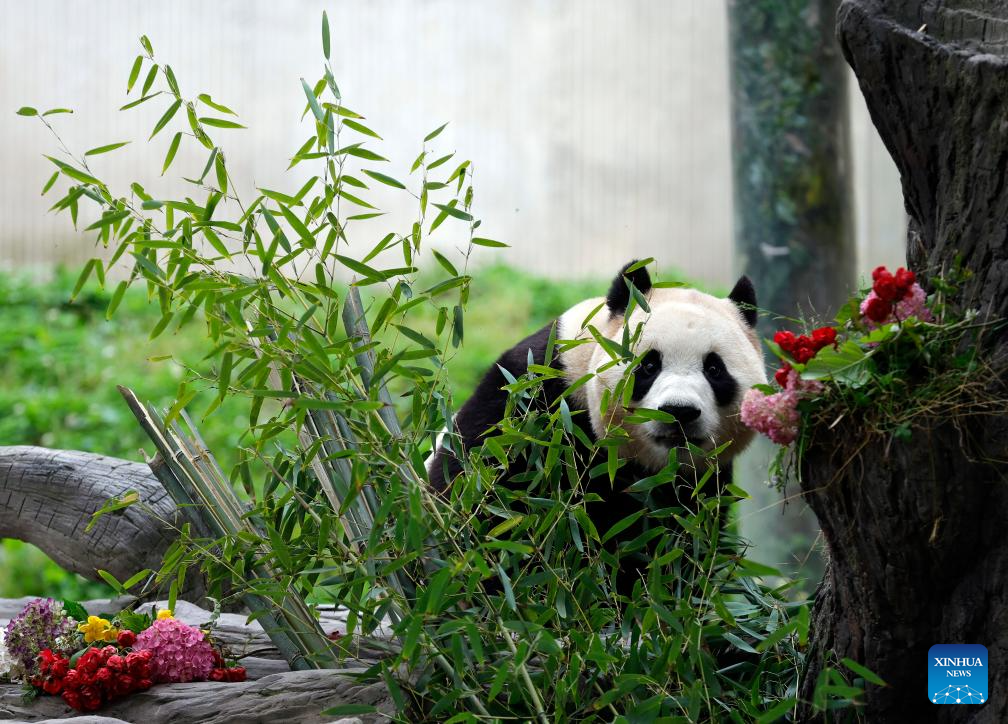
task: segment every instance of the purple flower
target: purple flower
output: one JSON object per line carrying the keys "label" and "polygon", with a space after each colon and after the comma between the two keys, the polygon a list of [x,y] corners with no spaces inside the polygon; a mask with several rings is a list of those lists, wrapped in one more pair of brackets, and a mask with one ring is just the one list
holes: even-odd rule
{"label": "purple flower", "polygon": [[73,650],[65,645],[74,640],[75,624],[64,613],[62,603],[47,598],[30,601],[18,615],[11,619],[6,628],[6,648],[12,660],[10,674],[12,679],[27,679],[38,674],[38,657],[41,649],[52,649],[54,653],[68,654]]}

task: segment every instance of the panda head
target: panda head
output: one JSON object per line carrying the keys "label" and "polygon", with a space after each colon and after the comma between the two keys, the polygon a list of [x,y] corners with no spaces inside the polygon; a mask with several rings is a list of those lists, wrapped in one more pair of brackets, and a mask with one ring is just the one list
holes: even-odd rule
{"label": "panda head", "polygon": [[[603,336],[620,341],[625,322],[632,333],[641,324],[641,331],[633,351],[642,360],[635,369],[632,399],[626,407],[611,392],[626,372],[626,364],[611,365],[611,356],[595,342],[568,349],[563,362],[572,378],[591,371],[595,374],[582,390],[594,433],[601,438],[608,424],[623,426],[631,439],[622,454],[649,470],[660,470],[667,462],[670,449],[692,443],[708,451],[727,441],[732,441],[720,458],[726,461],[748,444],[754,434],[738,418],[743,393],[754,384],[766,382],[764,363],[754,328],[756,321],[756,297],[749,278],[741,277],[727,298],[718,298],[689,288],[653,288],[646,267],[627,272],[633,261],[616,275],[601,311],[589,321]],[[563,338],[590,338],[583,329],[584,320],[599,300],[590,300],[569,310],[560,320]],[[652,421],[637,424],[623,423],[623,419],[636,408],[658,409],[675,418],[676,423]],[[631,296],[627,280],[646,298],[650,313],[637,304],[626,318]],[[600,408],[605,388],[610,390],[609,409],[603,412]]]}

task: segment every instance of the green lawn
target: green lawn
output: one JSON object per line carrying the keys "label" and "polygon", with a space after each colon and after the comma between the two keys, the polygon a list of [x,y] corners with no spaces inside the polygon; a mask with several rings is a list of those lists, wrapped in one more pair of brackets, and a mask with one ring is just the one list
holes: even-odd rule
{"label": "green lawn", "polygon": [[[167,356],[197,366],[210,348],[203,323],[195,320],[179,331],[168,331],[151,342],[147,337],[160,315],[139,286],[128,292],[111,322],[104,318],[110,295],[91,284],[72,304],[67,301],[76,275],[60,272],[52,282],[38,283],[0,274],[0,308],[4,312],[0,330],[0,374],[6,382],[0,389],[0,445],[25,444],[90,451],[139,461],[139,448],[152,449],[115,388],[119,384],[134,388],[142,399],[169,406],[184,370],[173,359],[151,360]],[[450,375],[456,403],[462,402],[487,367],[508,344],[537,329],[582,298],[605,294],[606,282],[555,282],[497,266],[477,270],[466,318],[467,337],[461,351],[451,360]],[[75,598],[105,596],[110,589],[64,572],[36,548],[7,539],[0,548],[0,597],[35,595]],[[239,433],[247,422],[247,410],[239,398],[227,402],[199,425],[210,447],[228,468]],[[191,408],[200,413],[211,399],[196,399]]]}

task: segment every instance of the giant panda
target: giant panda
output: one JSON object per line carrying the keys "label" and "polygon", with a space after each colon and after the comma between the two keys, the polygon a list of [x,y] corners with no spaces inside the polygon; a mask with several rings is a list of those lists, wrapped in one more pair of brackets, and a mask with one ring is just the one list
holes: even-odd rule
{"label": "giant panda", "polygon": [[[605,413],[610,424],[623,426],[629,441],[618,451],[622,462],[613,484],[607,475],[593,477],[587,486],[603,500],[587,504],[587,511],[600,536],[625,517],[641,509],[641,500],[625,491],[628,486],[665,468],[674,447],[684,461],[686,441],[709,451],[731,441],[718,456],[718,486],[731,479],[731,459],[751,441],[753,433],[740,422],[739,413],[743,393],[754,384],[766,383],[764,363],[756,334],[756,294],[750,279],[742,275],[726,299],[682,287],[654,287],[646,267],[635,268],[632,260],[615,276],[605,298],[586,299],[502,354],[454,417],[452,445],[441,444],[427,467],[432,487],[444,493],[462,470],[456,450],[464,454],[480,444],[481,438],[503,419],[508,396],[503,368],[516,378],[527,372],[530,357],[536,365],[548,364],[564,373],[561,377],[545,381],[538,405],[551,410],[570,384],[591,372],[595,376],[566,397],[573,422],[580,425],[590,440],[604,436],[607,422],[600,408],[605,389],[613,390],[626,371],[626,363],[610,364],[612,359],[585,328],[586,317],[599,333],[617,342],[623,338],[624,325],[632,331],[642,325],[633,353],[641,360],[635,371],[632,398],[625,408],[618,399]],[[695,481],[687,480],[655,488],[653,506],[689,505]],[[676,419],[676,424],[652,420],[637,424],[622,422],[635,407],[661,410]],[[616,587],[628,595],[645,562],[620,564]],[[544,360],[553,325],[558,340],[588,340],[580,345],[555,345],[554,359]],[[627,320],[631,296],[628,280],[645,297],[650,312],[635,304]],[[528,469],[521,459],[508,469],[496,484],[511,485],[511,477]],[[640,534],[642,524],[635,524],[610,543],[611,548]],[[597,461],[587,460],[578,472],[582,480]]]}

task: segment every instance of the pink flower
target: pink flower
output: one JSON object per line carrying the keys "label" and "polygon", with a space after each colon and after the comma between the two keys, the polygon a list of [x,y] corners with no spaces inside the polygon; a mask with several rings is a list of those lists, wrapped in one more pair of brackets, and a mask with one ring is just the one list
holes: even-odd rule
{"label": "pink flower", "polygon": [[798,435],[799,416],[797,405],[800,396],[795,390],[786,390],[768,396],[756,389],[749,389],[744,396],[741,408],[741,420],[747,426],[767,436],[774,442],[781,445],[789,445]]}
{"label": "pink flower", "polygon": [[[150,627],[139,634],[133,648],[134,652],[150,651],[151,678],[158,682],[182,682],[205,680],[214,667],[213,649],[205,639],[203,632],[176,619],[167,618],[154,621]],[[131,653],[127,658],[127,665],[130,661]]]}
{"label": "pink flower", "polygon": [[929,322],[933,321],[933,316],[926,305],[926,295],[924,291],[918,284],[914,283],[905,297],[895,305],[895,309],[894,316],[900,320],[906,319],[910,317],[915,317],[920,320],[925,322]]}
{"label": "pink flower", "polygon": [[794,441],[798,433],[800,417],[797,406],[801,400],[821,392],[824,386],[820,381],[802,379],[798,372],[787,364],[776,373],[775,378],[782,388],[781,392],[767,395],[756,389],[749,389],[743,399],[740,413],[742,422],[747,426],[767,436],[774,442],[781,445],[787,445]]}
{"label": "pink flower", "polygon": [[823,388],[823,383],[816,380],[803,379],[797,371],[792,368],[788,372],[786,383],[782,386],[787,390],[793,391],[796,393],[807,396],[819,393]]}

